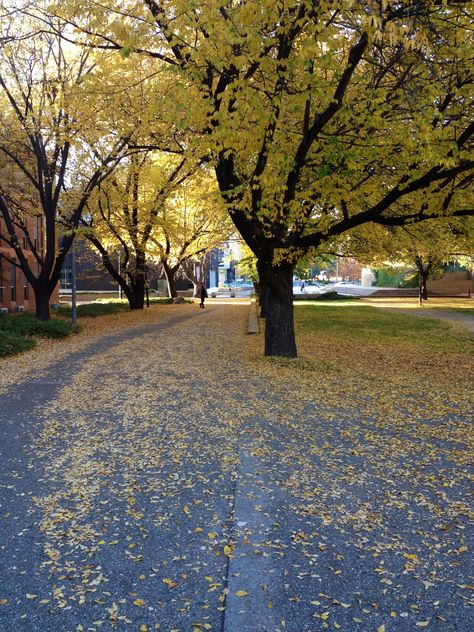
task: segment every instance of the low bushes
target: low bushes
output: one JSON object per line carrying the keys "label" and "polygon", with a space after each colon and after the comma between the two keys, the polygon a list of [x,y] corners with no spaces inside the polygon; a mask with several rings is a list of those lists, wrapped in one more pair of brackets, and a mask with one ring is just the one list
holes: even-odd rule
{"label": "low bushes", "polygon": [[56,319],[52,319],[48,321],[41,321],[36,318],[34,314],[27,313],[19,315],[0,315],[0,357],[4,357],[16,354],[31,348],[35,345],[35,337],[62,338],[67,336],[71,333],[72,329],[71,325],[64,320]]}
{"label": "low bushes", "polygon": [[[83,317],[94,317],[112,314],[129,310],[128,302],[118,301],[112,302],[97,302],[79,305],[77,307],[77,314],[78,318]],[[71,307],[60,307],[55,309],[55,314],[65,317],[71,318]]]}
{"label": "low bushes", "polygon": [[300,294],[294,295],[294,300],[301,301],[299,300],[318,301],[344,301],[351,300],[349,301],[357,300],[357,297],[351,296],[343,296],[332,290],[321,294]]}

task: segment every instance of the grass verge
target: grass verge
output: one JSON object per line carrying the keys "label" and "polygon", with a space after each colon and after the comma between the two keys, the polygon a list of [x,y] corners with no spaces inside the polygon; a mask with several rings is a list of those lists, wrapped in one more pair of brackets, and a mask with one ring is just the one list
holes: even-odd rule
{"label": "grass verge", "polygon": [[298,329],[302,333],[311,333],[319,338],[332,339],[335,345],[342,340],[350,340],[352,344],[356,343],[369,345],[374,343],[386,345],[388,349],[402,345],[424,349],[434,349],[467,353],[474,353],[473,337],[466,333],[454,332],[450,325],[438,320],[388,312],[373,307],[354,305],[327,305],[319,309],[315,304],[299,306],[295,312]]}
{"label": "grass verge", "polygon": [[[92,303],[82,304],[77,306],[77,314],[78,318],[83,317],[96,317],[130,311],[129,304],[127,299],[109,298],[100,298]],[[149,301],[150,305],[169,304],[173,304],[173,299],[166,297],[150,297]],[[55,309],[55,314],[64,317],[71,318],[71,307],[62,306]],[[184,299],[185,304],[194,302],[189,299]]]}
{"label": "grass verge", "polygon": [[[95,317],[113,314],[126,311],[129,311],[128,302],[119,301],[108,303],[96,302],[88,304],[78,305],[77,308],[77,317]],[[55,309],[55,314],[64,317],[71,318],[72,309],[69,307],[62,306]]]}

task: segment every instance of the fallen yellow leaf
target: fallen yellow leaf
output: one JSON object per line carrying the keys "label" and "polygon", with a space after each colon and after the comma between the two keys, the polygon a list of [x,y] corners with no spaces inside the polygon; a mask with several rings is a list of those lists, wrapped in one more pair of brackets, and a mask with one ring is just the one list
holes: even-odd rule
{"label": "fallen yellow leaf", "polygon": [[133,604],[140,607],[141,606],[145,605],[145,601],[142,599],[137,599],[133,601]]}
{"label": "fallen yellow leaf", "polygon": [[166,584],[169,588],[173,588],[174,587],[177,585],[174,581],[169,578],[166,578],[162,579],[162,582]]}

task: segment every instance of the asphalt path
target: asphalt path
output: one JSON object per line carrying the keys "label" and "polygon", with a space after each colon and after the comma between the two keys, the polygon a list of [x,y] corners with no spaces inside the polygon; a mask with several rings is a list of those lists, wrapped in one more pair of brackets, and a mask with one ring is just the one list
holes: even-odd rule
{"label": "asphalt path", "polygon": [[[247,305],[210,304],[203,310],[185,304],[173,318],[109,335],[22,381],[0,398],[0,631],[5,632],[68,632],[121,630],[179,632],[209,630],[222,632],[399,631],[419,630],[466,632],[472,629],[472,559],[469,554],[473,526],[465,504],[470,492],[462,476],[453,490],[450,519],[440,524],[433,489],[421,488],[397,460],[378,464],[363,451],[369,420],[361,414],[357,402],[341,402],[337,409],[310,397],[296,402],[292,393],[264,376],[245,354]],[[456,477],[457,466],[448,460],[428,464],[420,448],[410,466],[422,468],[431,476]],[[374,427],[378,442],[391,441],[394,433]],[[356,450],[353,436],[361,437]],[[421,565],[422,551],[428,562]]]}

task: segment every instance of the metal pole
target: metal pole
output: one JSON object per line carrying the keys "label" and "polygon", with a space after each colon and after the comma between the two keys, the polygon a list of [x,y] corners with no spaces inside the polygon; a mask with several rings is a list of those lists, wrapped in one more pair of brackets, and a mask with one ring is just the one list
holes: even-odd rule
{"label": "metal pole", "polygon": [[75,242],[74,238],[71,249],[71,275],[72,279],[71,288],[71,294],[72,316],[72,324],[76,326],[77,320],[77,312],[76,289],[76,263]]}
{"label": "metal pole", "polygon": [[[119,250],[118,255],[118,271],[119,277],[121,274],[121,254]],[[119,299],[122,299],[122,287],[119,283]]]}

